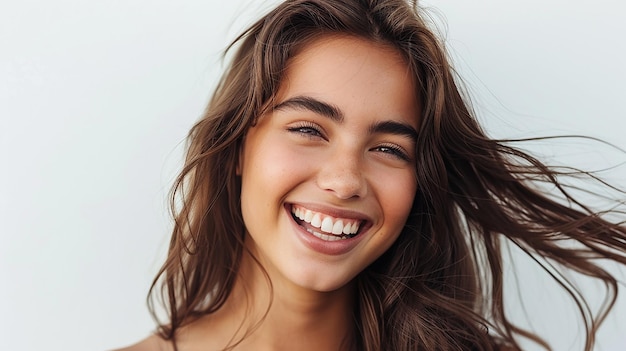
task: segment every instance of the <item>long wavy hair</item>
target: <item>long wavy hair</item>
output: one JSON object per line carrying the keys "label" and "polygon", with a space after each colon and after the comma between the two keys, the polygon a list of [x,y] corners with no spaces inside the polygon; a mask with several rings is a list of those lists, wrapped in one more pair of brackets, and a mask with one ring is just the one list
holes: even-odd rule
{"label": "long wavy hair", "polygon": [[[511,146],[512,140],[490,140],[479,126],[460,89],[441,40],[433,33],[432,25],[416,2],[401,0],[287,0],[261,18],[233,42],[228,50],[236,50],[205,112],[189,134],[186,161],[172,191],[172,208],[175,222],[167,259],[151,286],[148,303],[156,319],[155,303],[164,303],[168,320],[159,323],[159,335],[175,342],[176,331],[194,319],[220,309],[233,289],[244,247],[245,228],[240,209],[240,179],[236,174],[237,158],[247,131],[271,105],[289,61],[313,40],[328,34],[343,34],[390,45],[403,55],[417,83],[421,110],[415,169],[419,186],[406,226],[391,248],[356,277],[357,295],[354,317],[357,333],[355,343],[358,350],[495,350],[503,348],[519,349],[519,337],[529,338],[549,350],[548,342],[511,321],[505,312],[503,290],[503,243],[513,244],[534,259],[575,300],[586,329],[585,351],[592,350],[596,329],[616,301],[618,281],[596,262],[603,257],[626,264],[626,228],[575,199],[560,178],[569,175],[596,178],[587,172],[549,168],[534,157]],[[590,316],[587,302],[564,276],[553,273],[552,264],[601,280],[608,287],[603,310]],[[554,191],[544,191],[540,184],[551,184]]]}

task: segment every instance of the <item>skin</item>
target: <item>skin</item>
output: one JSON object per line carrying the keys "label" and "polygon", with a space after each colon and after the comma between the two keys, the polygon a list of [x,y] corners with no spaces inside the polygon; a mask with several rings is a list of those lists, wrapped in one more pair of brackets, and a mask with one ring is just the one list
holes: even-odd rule
{"label": "skin", "polygon": [[[358,38],[342,36],[327,36],[312,42],[290,62],[276,98],[275,108],[265,115],[247,132],[237,172],[242,178],[242,213],[248,232],[241,270],[231,296],[220,310],[195,321],[180,330],[177,341],[180,351],[219,350],[233,341],[243,339],[234,350],[345,350],[353,331],[354,277],[389,248],[399,235],[407,219],[416,191],[414,151],[419,112],[415,82],[400,54],[387,46]],[[361,228],[350,244],[331,242],[327,244],[303,230],[301,221],[295,220],[290,212],[294,205],[337,218],[360,221]],[[124,351],[146,351],[152,341],[167,350],[167,344],[153,337]],[[318,243],[311,246],[308,240]]]}

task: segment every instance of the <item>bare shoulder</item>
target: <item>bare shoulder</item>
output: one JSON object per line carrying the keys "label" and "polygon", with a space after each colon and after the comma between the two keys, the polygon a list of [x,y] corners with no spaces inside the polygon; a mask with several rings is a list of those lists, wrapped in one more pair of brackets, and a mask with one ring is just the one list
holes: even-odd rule
{"label": "bare shoulder", "polygon": [[174,351],[172,343],[164,339],[157,335],[152,335],[137,343],[128,347],[119,349],[112,351]]}

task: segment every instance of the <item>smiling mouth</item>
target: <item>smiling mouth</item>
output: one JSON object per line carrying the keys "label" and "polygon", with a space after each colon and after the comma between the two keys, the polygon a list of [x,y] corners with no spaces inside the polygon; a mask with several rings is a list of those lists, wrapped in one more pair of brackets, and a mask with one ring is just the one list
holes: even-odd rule
{"label": "smiling mouth", "polygon": [[300,206],[292,205],[291,210],[292,217],[297,223],[314,236],[326,241],[333,241],[349,239],[356,236],[363,225],[364,220],[341,218],[337,218],[321,213],[310,210]]}

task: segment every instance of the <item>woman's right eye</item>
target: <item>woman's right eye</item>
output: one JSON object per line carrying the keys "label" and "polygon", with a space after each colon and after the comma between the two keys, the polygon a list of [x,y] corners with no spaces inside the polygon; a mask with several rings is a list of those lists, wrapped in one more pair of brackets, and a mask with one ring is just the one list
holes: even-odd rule
{"label": "woman's right eye", "polygon": [[298,125],[287,128],[288,131],[294,133],[300,134],[306,137],[313,139],[321,138],[325,139],[324,136],[318,127],[314,125],[310,124],[306,124]]}

